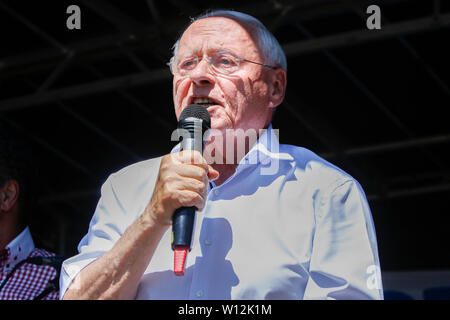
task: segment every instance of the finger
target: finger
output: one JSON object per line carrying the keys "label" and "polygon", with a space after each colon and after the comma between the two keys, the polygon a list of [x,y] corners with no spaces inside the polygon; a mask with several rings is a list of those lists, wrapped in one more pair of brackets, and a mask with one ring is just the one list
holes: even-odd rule
{"label": "finger", "polygon": [[179,203],[182,207],[186,207],[195,206],[199,211],[203,210],[204,205],[205,201],[205,197],[202,195],[196,192],[189,190],[178,191],[178,197]]}
{"label": "finger", "polygon": [[212,181],[216,180],[220,176],[219,172],[209,165],[208,166],[208,171],[207,175],[209,180]]}
{"label": "finger", "polygon": [[207,177],[208,172],[206,168],[206,170],[202,167],[197,166],[189,164],[180,164],[178,165],[177,165],[172,168],[173,172],[177,174],[179,177],[196,179],[205,182],[207,182],[208,176]]}
{"label": "finger", "polygon": [[173,156],[176,162],[180,163],[184,163],[194,165],[201,167],[203,167],[206,171],[208,165],[201,153],[195,150],[184,150],[173,154]]}
{"label": "finger", "polygon": [[203,196],[207,195],[207,181],[200,180],[186,177],[177,182],[177,189],[180,190],[187,190],[195,192]]}

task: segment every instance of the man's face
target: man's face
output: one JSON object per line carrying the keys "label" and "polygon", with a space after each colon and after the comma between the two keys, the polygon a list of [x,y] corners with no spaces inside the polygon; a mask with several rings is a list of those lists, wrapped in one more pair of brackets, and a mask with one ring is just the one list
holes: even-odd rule
{"label": "man's face", "polygon": [[[189,75],[183,76],[175,75],[173,81],[173,96],[176,115],[178,120],[183,109],[193,103],[203,101],[196,99],[205,98],[214,101],[214,105],[206,107],[211,116],[211,128],[220,130],[240,128],[246,130],[250,128],[257,130],[263,128],[270,122],[271,110],[274,106],[270,98],[270,74],[273,70],[252,63],[242,62],[239,69],[235,72],[227,75],[214,73],[210,71],[207,60],[203,59]],[[257,62],[264,62],[255,43],[250,34],[246,29],[234,20],[223,17],[211,17],[196,21],[186,30],[180,41],[178,54],[175,60],[188,56],[207,57],[217,52],[228,51],[237,57]]]}

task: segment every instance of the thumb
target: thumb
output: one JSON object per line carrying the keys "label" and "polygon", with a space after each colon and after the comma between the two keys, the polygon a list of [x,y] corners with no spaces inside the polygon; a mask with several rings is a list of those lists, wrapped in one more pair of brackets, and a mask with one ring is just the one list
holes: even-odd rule
{"label": "thumb", "polygon": [[209,165],[208,166],[208,178],[210,181],[214,181],[215,180],[220,176],[219,172]]}

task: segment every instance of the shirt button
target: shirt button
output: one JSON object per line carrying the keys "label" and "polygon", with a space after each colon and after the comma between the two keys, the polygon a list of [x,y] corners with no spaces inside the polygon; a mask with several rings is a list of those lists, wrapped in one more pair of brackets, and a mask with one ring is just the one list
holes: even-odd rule
{"label": "shirt button", "polygon": [[218,191],[220,190],[215,189],[214,192],[215,195],[218,196],[220,192]]}
{"label": "shirt button", "polygon": [[204,244],[208,246],[212,244],[212,241],[207,239],[204,241]]}
{"label": "shirt button", "polygon": [[200,290],[198,292],[197,290],[196,296],[199,298],[203,296],[203,292],[204,291]]}

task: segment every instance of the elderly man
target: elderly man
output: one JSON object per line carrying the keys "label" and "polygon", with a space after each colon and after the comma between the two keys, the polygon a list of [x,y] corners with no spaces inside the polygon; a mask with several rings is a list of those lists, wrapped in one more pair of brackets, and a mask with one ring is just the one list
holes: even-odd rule
{"label": "elderly man", "polygon": [[[110,176],[102,187],[102,194],[87,233],[79,245],[79,255],[64,261],[61,279],[61,297],[69,299],[380,299],[383,295],[378,275],[379,263],[375,233],[369,207],[360,185],[350,176],[304,148],[279,144],[270,123],[275,108],[283,101],[286,87],[286,59],[277,41],[258,20],[245,14],[231,11],[215,11],[195,19],[174,46],[174,55],[171,61],[174,105],[177,118],[186,107],[193,103],[204,105],[211,117],[211,126],[217,135],[208,141],[204,157],[199,153],[174,149],[171,154],[131,165]],[[178,207],[197,207],[192,249],[187,258],[185,276],[174,276],[170,229],[173,213]],[[242,143],[239,132],[256,131],[267,129],[259,134],[255,143],[245,144],[245,152],[240,156],[235,147],[230,161],[216,161],[226,159],[225,147]]]}

